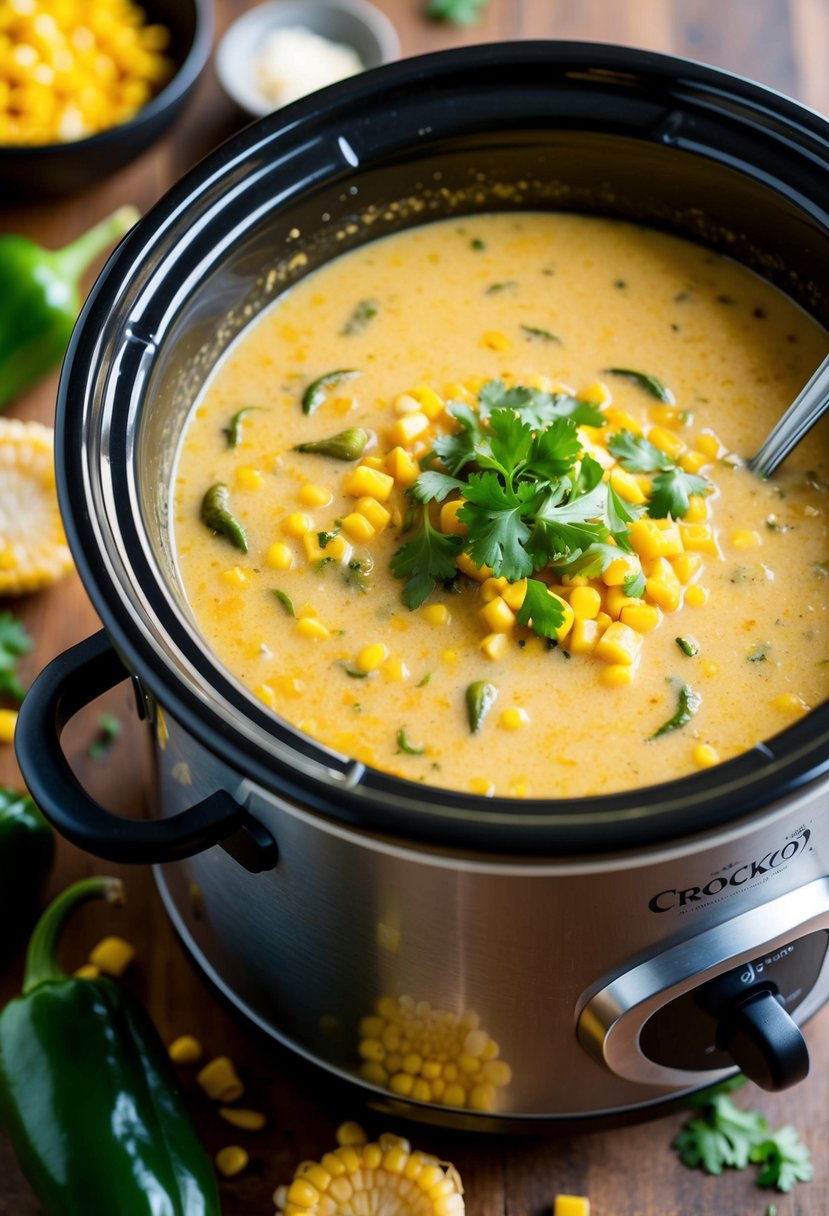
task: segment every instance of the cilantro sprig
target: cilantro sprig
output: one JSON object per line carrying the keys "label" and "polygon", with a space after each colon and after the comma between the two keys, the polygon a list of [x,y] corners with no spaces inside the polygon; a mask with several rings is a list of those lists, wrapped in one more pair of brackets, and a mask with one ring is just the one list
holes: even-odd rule
{"label": "cilantro sprig", "polygon": [[461,536],[443,534],[431,524],[427,507],[423,506],[420,515],[420,527],[415,537],[394,554],[391,567],[394,577],[407,579],[402,594],[404,604],[411,609],[419,607],[428,597],[435,588],[437,582],[452,578],[456,573],[455,561],[463,543]]}
{"label": "cilantro sprig", "polygon": [[646,513],[653,518],[683,518],[689,510],[691,495],[703,495],[711,485],[704,477],[686,472],[679,466],[674,458],[657,448],[645,438],[626,429],[611,438],[607,448],[625,471],[632,473],[655,473],[652,484],[652,492]]}
{"label": "cilantro sprig", "polygon": [[725,1168],[746,1169],[751,1163],[761,1166],[756,1179],[758,1187],[773,1188],[785,1193],[791,1191],[797,1182],[811,1180],[813,1172],[808,1148],[800,1141],[794,1128],[787,1124],[773,1132],[764,1117],[759,1112],[742,1110],[735,1105],[725,1092],[715,1090],[700,1114],[688,1121],[674,1140],[673,1145],[684,1164],[692,1168],[699,1168],[711,1175],[720,1175]]}
{"label": "cilantro sprig", "polygon": [[0,694],[11,698],[18,702],[22,702],[26,691],[18,676],[17,669],[17,661],[32,649],[33,640],[22,623],[11,612],[0,612]]}

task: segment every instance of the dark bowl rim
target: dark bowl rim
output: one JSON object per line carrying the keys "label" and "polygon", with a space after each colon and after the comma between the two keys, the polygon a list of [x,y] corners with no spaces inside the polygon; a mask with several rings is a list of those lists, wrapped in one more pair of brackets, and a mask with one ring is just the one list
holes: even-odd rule
{"label": "dark bowl rim", "polygon": [[[89,390],[93,368],[76,366],[85,329],[99,333],[119,288],[118,274],[147,254],[159,232],[215,187],[230,167],[239,168],[254,149],[292,137],[310,119],[330,121],[344,106],[382,97],[383,88],[408,88],[425,75],[483,68],[513,58],[524,64],[586,60],[609,70],[624,70],[709,91],[710,99],[737,100],[816,137],[824,161],[829,167],[829,122],[784,95],[722,70],[671,56],[598,43],[518,42],[482,45],[432,53],[377,68],[297,102],[242,129],[180,180],[126,239],[106,267],[87,302],[72,339],[60,383],[57,421],[58,481],[68,538],[82,579],[119,653],[176,722],[210,751],[266,789],[334,820],[393,837],[487,853],[574,855],[635,849],[710,832],[767,809],[783,798],[814,784],[829,771],[829,703],[820,706],[771,740],[715,767],[661,784],[589,798],[517,800],[503,797],[488,798],[430,787],[370,769],[364,783],[322,791],[320,779],[297,771],[285,772],[177,676],[133,628],[115,589],[102,579],[89,518],[72,509],[72,487],[82,484],[84,451],[77,437],[84,428],[68,424],[73,399],[76,413]],[[254,720],[257,712],[246,698],[239,712]],[[331,752],[318,746],[316,750],[330,760]]]}

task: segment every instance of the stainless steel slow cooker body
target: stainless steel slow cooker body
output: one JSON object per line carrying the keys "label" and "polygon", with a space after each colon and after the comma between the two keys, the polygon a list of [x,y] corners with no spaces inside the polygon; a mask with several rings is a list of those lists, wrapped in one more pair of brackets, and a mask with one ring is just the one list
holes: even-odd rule
{"label": "stainless steel slow cooker body", "polygon": [[[713,69],[652,54],[596,45],[524,43],[475,48],[404,61],[327,90],[245,130],[187,176],[138,226],[112,257],[84,309],[60,381],[56,445],[60,499],[73,554],[106,630],[49,666],[27,697],[18,729],[18,752],[28,785],[61,831],[84,848],[119,861],[167,862],[157,877],[166,905],[190,952],[229,999],[265,1032],[340,1076],[359,1077],[358,1023],[385,995],[480,1019],[513,1071],[492,1112],[421,1103],[363,1080],[374,1100],[432,1120],[487,1128],[634,1110],[727,1074],[738,1063],[771,1088],[794,1083],[808,1067],[799,1027],[829,996],[829,846],[825,818],[829,707],[821,707],[768,743],[697,776],[630,793],[575,800],[514,802],[421,788],[334,755],[268,714],[213,658],[195,629],[177,578],[169,535],[169,486],[175,450],[189,407],[224,349],[279,292],[335,254],[412,223],[502,208],[555,208],[621,216],[676,231],[744,261],[829,325],[829,216],[826,210],[829,123],[786,99]],[[76,709],[130,673],[158,743],[158,817],[139,824],[117,820],[78,787],[59,748],[59,730]]]}

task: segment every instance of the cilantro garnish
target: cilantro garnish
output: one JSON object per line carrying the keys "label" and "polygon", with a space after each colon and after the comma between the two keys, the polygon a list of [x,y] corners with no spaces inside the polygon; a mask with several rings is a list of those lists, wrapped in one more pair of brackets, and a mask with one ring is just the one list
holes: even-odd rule
{"label": "cilantro garnish", "polygon": [[18,702],[22,702],[26,690],[20,682],[16,671],[18,659],[32,650],[33,640],[21,622],[9,612],[1,612],[0,617],[0,694],[10,697]]}
{"label": "cilantro garnish", "polygon": [[559,598],[550,593],[545,584],[539,580],[527,579],[525,596],[516,618],[519,625],[531,625],[535,633],[548,638],[556,638],[558,628],[563,624],[565,617],[564,610]]}
{"label": "cilantro garnish", "polygon": [[654,473],[651,498],[648,507],[648,515],[653,518],[683,518],[687,513],[690,505],[689,496],[704,494],[709,487],[708,480],[698,475],[685,472],[672,457],[661,451],[643,437],[634,435],[631,431],[624,430],[611,438],[607,448],[625,471],[633,473]]}
{"label": "cilantro garnish", "polygon": [[623,589],[625,596],[632,598],[642,598],[645,592],[646,584],[644,573],[641,570],[637,572],[628,574],[623,581]]}
{"label": "cilantro garnish", "polygon": [[757,1112],[740,1110],[725,1093],[715,1091],[700,1115],[688,1121],[672,1143],[684,1164],[692,1168],[700,1168],[711,1175],[720,1175],[726,1167],[745,1169],[750,1163],[762,1166],[757,1176],[757,1185],[764,1188],[773,1187],[782,1192],[789,1192],[798,1181],[809,1181],[813,1176],[809,1150],[799,1139],[794,1128],[786,1124],[773,1133],[764,1117]]}
{"label": "cilantro garnish", "polygon": [[443,534],[433,526],[429,517],[428,507],[421,507],[421,525],[418,534],[393,555],[391,569],[396,578],[408,578],[403,590],[403,600],[408,608],[414,609],[420,606],[434,589],[438,582],[453,577],[456,572],[455,559],[463,544],[461,536]]}

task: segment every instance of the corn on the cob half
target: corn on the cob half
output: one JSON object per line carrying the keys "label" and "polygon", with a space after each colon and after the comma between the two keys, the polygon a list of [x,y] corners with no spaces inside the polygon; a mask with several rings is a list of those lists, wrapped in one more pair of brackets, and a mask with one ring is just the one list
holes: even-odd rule
{"label": "corn on the cob half", "polygon": [[48,586],[69,572],[73,564],[61,523],[56,496],[53,456],[53,430],[39,423],[3,418],[0,422],[0,595],[21,595]]}
{"label": "corn on the cob half", "polygon": [[319,1162],[306,1161],[299,1165],[290,1184],[278,1188],[274,1194],[277,1216],[379,1216],[463,1216],[465,1210],[461,1178],[455,1169],[431,1155],[412,1149],[408,1140],[385,1132],[375,1143],[360,1143],[354,1136],[340,1137],[340,1147],[323,1155]]}

